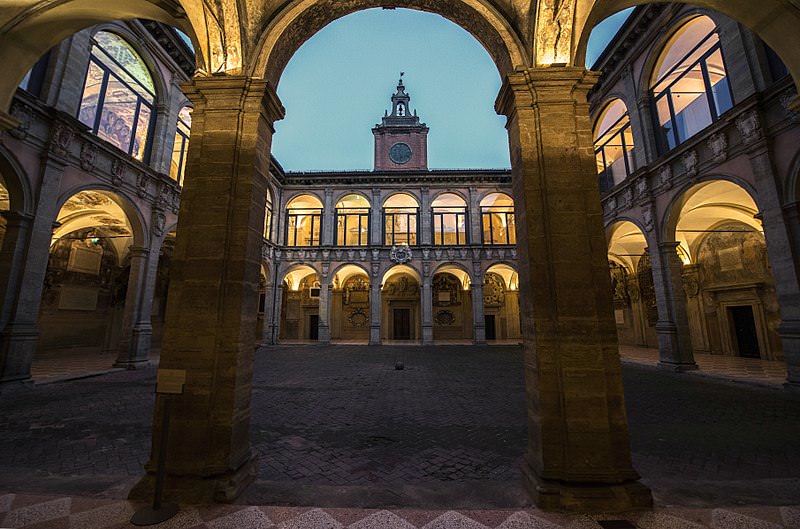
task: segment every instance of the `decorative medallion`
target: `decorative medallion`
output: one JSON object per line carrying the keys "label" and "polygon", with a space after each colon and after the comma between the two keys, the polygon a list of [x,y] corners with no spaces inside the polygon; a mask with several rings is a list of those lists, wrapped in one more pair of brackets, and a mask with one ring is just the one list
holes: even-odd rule
{"label": "decorative medallion", "polygon": [[390,260],[398,264],[404,264],[412,260],[413,255],[411,250],[407,244],[406,244],[392,246],[390,253]]}
{"label": "decorative medallion", "polygon": [[366,326],[370,319],[363,308],[355,308],[350,314],[348,318],[348,322],[354,327],[362,327]]}
{"label": "decorative medallion", "polygon": [[437,325],[444,326],[452,326],[455,322],[455,316],[451,311],[447,310],[441,310],[437,312],[434,320]]}

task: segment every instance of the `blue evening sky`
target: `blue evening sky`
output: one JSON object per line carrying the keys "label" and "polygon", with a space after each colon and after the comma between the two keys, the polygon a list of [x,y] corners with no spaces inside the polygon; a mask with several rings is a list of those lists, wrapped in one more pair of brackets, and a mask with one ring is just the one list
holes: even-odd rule
{"label": "blue evening sky", "polygon": [[[278,93],[286,109],[286,118],[275,125],[276,133],[273,139],[273,154],[287,171],[373,169],[373,136],[371,130],[389,107],[401,71],[406,72],[404,81],[411,96],[411,106],[430,128],[428,143],[430,168],[509,168],[510,164],[505,118],[496,114],[493,105],[502,83],[497,70],[486,50],[465,30],[438,15],[402,9],[390,10],[372,9],[349,15],[330,24],[302,46],[287,65],[278,88]],[[594,34],[589,54],[595,58],[624,21],[624,16],[604,23],[602,40]]]}

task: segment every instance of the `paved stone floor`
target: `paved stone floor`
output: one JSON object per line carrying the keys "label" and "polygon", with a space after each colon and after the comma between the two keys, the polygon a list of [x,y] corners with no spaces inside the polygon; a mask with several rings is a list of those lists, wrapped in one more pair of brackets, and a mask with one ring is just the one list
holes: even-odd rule
{"label": "paved stone floor", "polygon": [[[662,509],[613,515],[588,515],[572,516],[541,512],[535,509],[513,510],[448,510],[394,509],[390,510],[261,506],[216,505],[212,506],[185,507],[171,520],[150,527],[161,529],[406,529],[657,529],[793,529],[800,527],[800,506],[779,507],[708,509]],[[79,497],[4,494],[0,490],[0,523],[2,527],[33,529],[118,529],[135,527],[128,522],[135,511],[144,505],[124,501]]]}
{"label": "paved stone floor", "polygon": [[[241,501],[255,505],[270,504],[378,508],[402,506],[428,509],[523,508],[528,504],[520,485],[519,466],[526,442],[525,412],[521,354],[517,347],[300,347],[262,348],[257,354],[254,379],[252,441],[260,466],[260,478]],[[722,382],[627,364],[623,368],[635,466],[654,492],[657,505],[707,509],[740,505],[786,506],[800,504],[800,395],[774,389]],[[52,495],[71,494],[121,499],[138,476],[148,455],[155,369],[151,367],[135,371],[121,371],[85,379],[41,385],[0,386],[0,491]],[[398,360],[406,365],[403,371],[393,369]]]}

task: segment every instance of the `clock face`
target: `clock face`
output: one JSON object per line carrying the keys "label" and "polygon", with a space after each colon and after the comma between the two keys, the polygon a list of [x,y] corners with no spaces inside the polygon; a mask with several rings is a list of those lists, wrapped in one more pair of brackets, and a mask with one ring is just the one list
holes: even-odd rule
{"label": "clock face", "polygon": [[396,143],[391,147],[389,155],[391,160],[395,163],[400,165],[408,163],[412,157],[412,151],[410,146],[404,143]]}

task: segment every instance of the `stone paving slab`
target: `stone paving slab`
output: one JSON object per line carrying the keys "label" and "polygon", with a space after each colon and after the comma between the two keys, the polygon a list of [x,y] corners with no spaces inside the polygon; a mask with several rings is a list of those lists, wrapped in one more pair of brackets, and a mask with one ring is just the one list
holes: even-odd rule
{"label": "stone paving slab", "polygon": [[[173,519],[150,527],[157,529],[469,529],[605,529],[609,527],[624,528],[619,523],[626,522],[635,529],[797,529],[800,525],[800,506],[699,509],[665,509],[609,515],[567,515],[543,512],[535,509],[515,510],[467,510],[363,509],[262,506],[215,505],[211,506],[185,506]],[[128,522],[134,512],[145,505],[133,502],[66,496],[35,496],[0,492],[0,527],[20,529],[117,529],[136,527]]]}
{"label": "stone paving slab", "polygon": [[[527,440],[522,358],[519,347],[265,347],[257,352],[253,387],[251,441],[258,458],[259,476],[243,500],[255,505],[279,503],[325,507],[512,508],[528,506],[519,471]],[[660,506],[711,507],[730,505],[793,505],[800,494],[800,395],[625,365],[623,370],[634,463]],[[87,379],[43,385],[0,385],[0,489],[47,494],[72,494],[123,499],[149,457],[155,371],[152,366],[140,370],[118,372]],[[395,362],[404,361],[406,370],[395,371]]]}

